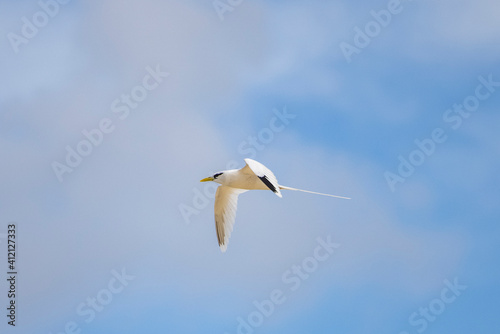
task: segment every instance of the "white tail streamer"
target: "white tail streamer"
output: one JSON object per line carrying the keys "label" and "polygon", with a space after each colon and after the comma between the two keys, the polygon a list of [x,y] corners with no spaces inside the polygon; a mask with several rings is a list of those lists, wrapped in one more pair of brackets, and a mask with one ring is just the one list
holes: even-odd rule
{"label": "white tail streamer", "polygon": [[279,187],[280,189],[289,190],[298,191],[315,194],[332,197],[344,199],[351,199],[351,198],[340,196],[328,194],[316,192],[306,190],[298,189],[290,187],[280,185]]}

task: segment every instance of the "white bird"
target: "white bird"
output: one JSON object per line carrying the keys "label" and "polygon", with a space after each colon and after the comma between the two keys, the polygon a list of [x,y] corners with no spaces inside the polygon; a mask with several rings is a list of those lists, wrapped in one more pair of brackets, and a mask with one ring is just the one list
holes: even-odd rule
{"label": "white bird", "polygon": [[238,170],[236,169],[222,171],[214,174],[213,176],[202,179],[201,182],[213,181],[222,185],[217,188],[215,196],[214,212],[218,242],[222,252],[226,251],[229,238],[234,225],[237,207],[238,195],[249,190],[272,190],[277,196],[282,197],[280,190],[292,190],[345,199],[351,198],[298,189],[285,186],[279,185],[275,175],[266,167],[262,164],[249,158],[245,159],[246,166]]}

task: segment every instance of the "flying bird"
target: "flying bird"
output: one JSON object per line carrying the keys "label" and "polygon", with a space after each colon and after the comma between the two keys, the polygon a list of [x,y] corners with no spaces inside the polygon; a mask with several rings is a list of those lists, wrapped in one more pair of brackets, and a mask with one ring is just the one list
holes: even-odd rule
{"label": "flying bird", "polygon": [[245,161],[246,165],[240,169],[227,170],[216,173],[212,176],[199,180],[202,182],[213,181],[222,185],[216,189],[214,209],[216,231],[219,245],[222,252],[226,251],[229,238],[232,231],[235,220],[238,196],[243,193],[249,190],[272,190],[278,197],[282,198],[281,190],[292,190],[345,199],[350,199],[350,198],[288,187],[279,184],[273,172],[262,164],[254,160],[247,158]]}

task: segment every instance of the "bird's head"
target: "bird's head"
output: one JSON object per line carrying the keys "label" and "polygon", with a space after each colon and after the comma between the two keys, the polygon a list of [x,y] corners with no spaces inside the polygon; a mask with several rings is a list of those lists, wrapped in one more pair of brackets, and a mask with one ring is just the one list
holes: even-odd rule
{"label": "bird's head", "polygon": [[224,177],[224,173],[222,172],[218,172],[220,173],[215,173],[213,176],[205,178],[201,180],[200,181],[200,182],[204,182],[213,181],[219,183],[221,183],[221,181]]}

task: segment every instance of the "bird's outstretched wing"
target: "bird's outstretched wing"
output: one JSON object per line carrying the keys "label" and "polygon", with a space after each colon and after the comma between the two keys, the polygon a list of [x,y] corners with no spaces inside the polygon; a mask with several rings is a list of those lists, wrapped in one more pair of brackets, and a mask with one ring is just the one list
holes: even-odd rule
{"label": "bird's outstretched wing", "polygon": [[245,190],[221,185],[217,189],[215,197],[215,205],[214,210],[217,236],[219,245],[222,252],[226,251],[229,238],[231,234],[235,220],[237,205],[238,195],[248,190]]}
{"label": "bird's outstretched wing", "polygon": [[242,170],[242,172],[253,172],[270,190],[274,192],[277,196],[282,197],[277,179],[273,173],[266,167],[262,164],[252,159],[247,158],[245,159],[246,165]]}

